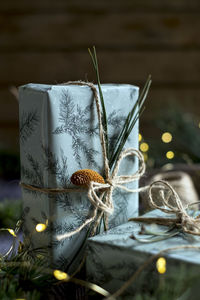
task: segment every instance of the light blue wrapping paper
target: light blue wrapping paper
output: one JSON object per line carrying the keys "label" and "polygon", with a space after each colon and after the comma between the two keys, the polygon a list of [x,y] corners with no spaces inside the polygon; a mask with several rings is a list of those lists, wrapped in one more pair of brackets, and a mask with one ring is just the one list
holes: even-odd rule
{"label": "light blue wrapping paper", "polygon": [[[41,187],[53,188],[62,187],[71,187],[70,178],[75,171],[86,168],[92,169],[103,175],[103,162],[99,136],[96,106],[91,89],[86,86],[28,84],[19,88],[20,96],[19,106],[20,112],[20,144],[21,166],[21,182]],[[87,192],[51,195],[23,189],[24,214],[25,224],[24,228],[25,236],[31,236],[32,247],[48,247],[47,251],[51,264],[62,269],[68,268],[81,245],[85,237],[88,228],[83,229],[81,233],[61,241],[57,241],[56,237],[61,234],[72,231],[84,222],[91,212],[91,206],[87,197]],[[138,98],[139,87],[128,85],[106,84],[102,86],[108,121],[109,146],[113,147],[116,136],[124,124],[124,120]],[[109,219],[110,228],[126,222],[130,216],[138,215],[138,193],[132,194],[116,189],[113,196],[115,209],[113,215]],[[132,174],[138,169],[138,161],[130,158],[123,161],[120,168],[120,174]],[[138,148],[138,122],[134,128],[125,146]],[[38,223],[48,224],[47,229],[40,233],[36,232],[35,228]],[[135,182],[131,187],[136,188],[139,184]]]}
{"label": "light blue wrapping paper", "polygon": [[[88,239],[88,247],[86,263],[87,280],[97,284],[104,288],[111,293],[117,291],[151,256],[158,253],[162,250],[173,247],[184,245],[200,246],[200,237],[194,236],[187,234],[179,234],[173,237],[160,241],[149,243],[142,243],[130,238],[133,235],[143,240],[150,237],[147,235],[140,234],[141,228],[141,224],[134,222],[129,222],[109,230],[109,231]],[[161,254],[160,257],[164,256],[166,259],[166,272],[163,274],[159,274],[156,268],[156,260],[146,266],[142,272],[136,276],[135,280],[118,299],[130,299],[138,293],[148,292],[150,297],[151,293],[155,293],[160,284],[166,284],[166,290],[182,287],[186,288],[188,284],[200,276],[200,251],[191,249],[180,249],[182,250],[171,251]],[[150,217],[175,217],[174,215],[167,215],[159,210],[155,210],[143,216]],[[168,230],[166,226],[150,225],[144,225],[146,229],[156,232],[160,232]]]}

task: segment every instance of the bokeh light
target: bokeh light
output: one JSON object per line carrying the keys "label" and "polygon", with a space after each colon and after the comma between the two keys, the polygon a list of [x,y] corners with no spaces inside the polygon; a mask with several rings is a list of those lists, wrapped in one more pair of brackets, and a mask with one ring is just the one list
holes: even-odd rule
{"label": "bokeh light", "polygon": [[59,270],[54,270],[53,275],[54,273],[54,277],[58,280],[65,280],[70,278],[68,274]]}
{"label": "bokeh light", "polygon": [[142,138],[142,136],[139,132],[138,140],[139,138],[139,142],[141,142]]}
{"label": "bokeh light", "polygon": [[156,266],[157,270],[160,274],[164,274],[166,271],[166,259],[164,257],[160,257],[160,259],[159,257],[156,263]]}
{"label": "bokeh light", "polygon": [[172,134],[168,132],[164,132],[166,133],[163,133],[161,138],[164,143],[170,143],[172,140]]}
{"label": "bokeh light", "polygon": [[45,225],[47,224],[45,224],[40,223],[36,225],[36,230],[37,232],[41,232],[45,230],[47,226]]}
{"label": "bokeh light", "polygon": [[16,237],[16,235],[13,229],[8,229],[8,232],[15,237]]}
{"label": "bokeh light", "polygon": [[166,153],[166,157],[169,159],[173,159],[174,157],[175,156],[173,151],[169,151]]}
{"label": "bokeh light", "polygon": [[142,144],[141,142],[140,149],[142,152],[147,152],[149,149],[149,145],[147,143],[143,142]]}

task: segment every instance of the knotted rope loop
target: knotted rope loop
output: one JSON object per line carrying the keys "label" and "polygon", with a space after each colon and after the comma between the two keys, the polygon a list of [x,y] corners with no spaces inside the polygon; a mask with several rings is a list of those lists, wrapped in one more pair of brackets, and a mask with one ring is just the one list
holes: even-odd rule
{"label": "knotted rope loop", "polygon": [[[135,190],[127,188],[124,184],[136,181],[137,180],[144,174],[145,170],[145,164],[143,156],[139,151],[133,148],[128,148],[123,151],[120,155],[115,167],[110,177],[106,179],[106,183],[103,183],[91,182],[88,191],[88,197],[91,203],[97,208],[108,214],[112,214],[114,209],[112,195],[115,188],[120,188],[127,191],[128,192],[134,192],[139,190],[135,188]],[[130,175],[117,175],[119,171],[120,164],[125,157],[126,157],[129,156],[137,157],[139,161],[139,170],[134,173]],[[98,192],[102,192],[100,191],[103,190],[106,192],[106,198],[105,202],[102,202],[102,199],[98,196]]]}
{"label": "knotted rope loop", "polygon": [[[141,178],[145,172],[146,166],[144,160],[143,154],[139,151],[137,149],[131,148],[127,148],[129,149],[126,149],[120,154],[118,159],[116,163],[116,165],[110,178],[109,177],[110,182],[114,183],[114,186],[119,186],[123,184],[135,181]],[[117,176],[117,175],[119,171],[120,164],[123,159],[129,156],[137,157],[139,162],[139,169],[134,174],[130,175],[123,175]]]}
{"label": "knotted rope loop", "polygon": [[[159,180],[152,183],[149,188],[149,200],[150,204],[153,208],[158,209],[166,213],[171,214],[175,214],[177,218],[176,223],[179,227],[181,227],[184,232],[196,235],[200,235],[200,218],[198,217],[193,217],[188,214],[187,210],[189,206],[185,207],[183,205],[177,193],[169,183],[161,180]],[[155,203],[152,191],[155,188],[161,188],[160,193],[160,198],[161,204],[159,205]],[[171,201],[170,203],[168,202]]]}

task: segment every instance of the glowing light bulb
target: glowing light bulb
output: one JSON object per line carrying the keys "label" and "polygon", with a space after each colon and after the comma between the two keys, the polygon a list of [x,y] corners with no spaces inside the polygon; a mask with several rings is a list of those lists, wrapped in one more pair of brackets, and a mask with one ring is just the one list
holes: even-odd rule
{"label": "glowing light bulb", "polygon": [[53,275],[54,273],[55,278],[58,280],[65,280],[70,278],[70,276],[66,273],[59,270],[54,270]]}
{"label": "glowing light bulb", "polygon": [[41,232],[45,230],[47,226],[48,225],[40,223],[36,225],[36,230],[37,232]]}
{"label": "glowing light bulb", "polygon": [[142,140],[142,136],[139,132],[139,138],[138,136],[139,142]]}
{"label": "glowing light bulb", "polygon": [[173,151],[169,151],[166,153],[166,157],[169,159],[173,159],[174,157],[174,152]]}
{"label": "glowing light bulb", "polygon": [[164,257],[160,257],[160,259],[159,257],[156,263],[156,266],[157,270],[160,274],[164,274],[166,271],[166,259]]}
{"label": "glowing light bulb", "polygon": [[8,229],[8,232],[15,237],[16,237],[16,235],[13,229]]}
{"label": "glowing light bulb", "polygon": [[164,143],[170,143],[172,140],[172,134],[168,132],[164,132],[166,133],[163,133],[161,138]]}
{"label": "glowing light bulb", "polygon": [[140,148],[141,151],[143,152],[147,152],[149,149],[149,145],[148,144],[144,142],[145,143],[141,143]]}

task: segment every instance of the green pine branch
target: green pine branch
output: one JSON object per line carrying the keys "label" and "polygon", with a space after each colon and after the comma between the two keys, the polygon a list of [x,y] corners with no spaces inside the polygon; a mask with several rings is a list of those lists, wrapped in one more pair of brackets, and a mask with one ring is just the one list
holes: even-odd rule
{"label": "green pine branch", "polygon": [[138,98],[138,99],[129,113],[126,119],[123,127],[118,137],[114,147],[112,148],[114,149],[112,153],[109,152],[108,135],[107,120],[107,116],[105,106],[104,99],[101,87],[99,71],[97,58],[96,51],[95,47],[93,45],[93,53],[89,48],[88,50],[91,57],[94,68],[96,73],[97,83],[98,86],[101,103],[102,109],[102,121],[105,137],[107,153],[109,161],[109,165],[111,169],[113,168],[120,154],[124,147],[126,142],[130,135],[136,123],[144,110],[144,103],[146,99],[152,80],[150,74],[145,84],[143,89]]}
{"label": "green pine branch", "polygon": [[126,119],[123,127],[116,142],[113,153],[111,154],[109,158],[110,168],[112,168],[115,164],[127,140],[131,133],[131,132],[137,121],[143,112],[144,110],[144,103],[148,93],[152,80],[151,81],[151,76],[149,76],[141,93],[140,94],[138,99],[129,113]]}
{"label": "green pine branch", "polygon": [[101,87],[99,71],[98,63],[95,46],[93,46],[93,52],[88,48],[89,53],[91,57],[92,61],[96,74],[97,82],[100,98],[102,109],[102,123],[104,131],[105,139],[107,154],[107,156],[109,152],[108,137],[107,119],[107,116],[104,101],[103,93]]}

